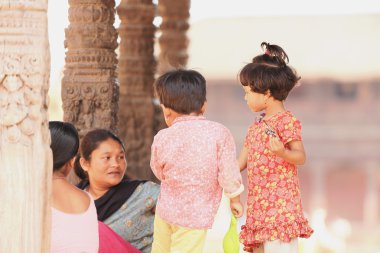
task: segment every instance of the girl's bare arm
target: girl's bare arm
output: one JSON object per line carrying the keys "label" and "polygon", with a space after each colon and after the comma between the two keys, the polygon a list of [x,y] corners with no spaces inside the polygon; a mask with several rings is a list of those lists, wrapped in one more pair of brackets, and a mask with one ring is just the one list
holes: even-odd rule
{"label": "girl's bare arm", "polygon": [[283,143],[277,138],[279,137],[271,137],[269,143],[268,142],[269,148],[274,154],[275,154],[281,157],[285,160],[293,164],[297,165],[301,165],[305,163],[306,159],[306,155],[304,149],[304,147],[302,141],[296,140],[292,141],[288,143],[289,147],[289,149],[285,148]]}
{"label": "girl's bare arm", "polygon": [[246,147],[244,145],[240,153],[238,161],[240,169],[240,171],[242,171],[246,169],[247,165],[248,151]]}

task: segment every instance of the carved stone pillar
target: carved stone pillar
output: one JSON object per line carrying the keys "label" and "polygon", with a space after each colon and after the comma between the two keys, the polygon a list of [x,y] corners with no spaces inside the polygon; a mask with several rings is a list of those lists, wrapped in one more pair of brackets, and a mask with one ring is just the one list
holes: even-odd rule
{"label": "carved stone pillar", "polygon": [[[157,74],[161,75],[167,71],[175,68],[186,67],[188,58],[187,50],[188,46],[188,39],[186,33],[189,28],[188,20],[189,18],[190,0],[159,0],[158,8],[158,12],[162,19],[160,27],[161,36],[159,38],[160,52],[158,62]],[[161,109],[158,101],[155,107],[155,116],[154,133],[158,132],[161,129],[167,127],[163,117]]]}
{"label": "carved stone pillar", "polygon": [[117,9],[121,22],[119,30],[120,38],[120,52],[118,69],[119,73],[120,86],[119,117],[119,132],[124,141],[126,146],[128,165],[127,173],[131,178],[149,179],[153,179],[154,176],[150,168],[150,151],[153,138],[153,87],[155,67],[154,50],[154,38],[155,28],[153,21],[155,14],[155,6],[151,0],[122,0]]}
{"label": "carved stone pillar", "polygon": [[62,82],[62,98],[64,114],[64,120],[72,123],[76,126],[82,136],[88,131],[94,128],[104,128],[116,131],[119,89],[116,72],[117,61],[115,50],[117,47],[117,32],[113,25],[115,16],[115,2],[111,0],[69,0],[69,19],[70,25],[65,31],[65,48],[67,48],[64,75]]}
{"label": "carved stone pillar", "polygon": [[158,8],[159,14],[162,18],[162,22],[160,27],[161,35],[159,39],[160,50],[158,69],[158,73],[161,74],[172,68],[185,67],[188,59],[187,49],[188,45],[188,39],[186,33],[189,27],[188,20],[189,18],[190,0],[159,0]]}
{"label": "carved stone pillar", "polygon": [[50,202],[52,163],[47,115],[47,94],[49,82],[50,60],[47,27],[47,0],[9,0],[0,2],[0,161],[0,252],[15,253],[31,253],[50,252]]}

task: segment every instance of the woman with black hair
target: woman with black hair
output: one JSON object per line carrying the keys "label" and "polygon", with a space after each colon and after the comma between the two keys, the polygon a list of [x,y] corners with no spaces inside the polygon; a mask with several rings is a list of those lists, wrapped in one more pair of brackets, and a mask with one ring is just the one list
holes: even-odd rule
{"label": "woman with black hair", "polygon": [[126,242],[110,228],[102,222],[98,222],[97,217],[97,211],[93,199],[91,195],[79,189],[67,181],[66,177],[70,172],[73,167],[74,162],[79,146],[79,139],[78,132],[72,124],[64,122],[52,121],[49,125],[51,136],[51,146],[53,157],[52,207],[52,239],[51,248],[53,253],[65,252],[76,253],[112,253],[116,252],[133,253],[140,252],[127,242]]}
{"label": "woman with black hair", "polygon": [[79,188],[88,192],[94,198],[98,216],[98,220],[103,222],[109,226],[126,241],[130,243],[139,250],[144,253],[150,253],[153,239],[153,224],[156,204],[160,189],[159,185],[149,181],[133,180],[129,180],[125,178],[125,174],[127,167],[124,144],[117,135],[106,129],[96,129],[89,132],[82,138],[80,148],[80,155],[75,163],[75,172],[82,180],[78,185]]}
{"label": "woman with black hair", "polygon": [[79,147],[79,138],[78,133],[74,126],[69,123],[54,121],[49,123],[51,137],[51,147],[53,155],[53,171],[52,194],[52,238],[51,248],[53,253],[64,252],[90,252],[97,253],[99,248],[99,238],[97,217],[94,202],[90,195],[85,193],[68,182],[66,177],[73,167],[75,157]]}

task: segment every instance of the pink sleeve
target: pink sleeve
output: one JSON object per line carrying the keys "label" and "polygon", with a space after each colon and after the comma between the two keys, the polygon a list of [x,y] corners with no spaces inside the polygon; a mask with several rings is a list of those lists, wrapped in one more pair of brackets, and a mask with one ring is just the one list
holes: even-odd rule
{"label": "pink sleeve", "polygon": [[294,140],[302,141],[301,130],[301,125],[300,121],[293,116],[294,117],[289,117],[283,118],[281,124],[281,128],[278,132],[280,138],[283,142],[285,144],[290,142]]}
{"label": "pink sleeve", "polygon": [[236,149],[234,141],[232,136],[230,132],[226,129],[224,137],[224,143],[219,147],[218,158],[218,169],[219,167],[218,179],[219,183],[224,190],[226,197],[232,198],[239,195],[244,189],[242,182],[242,178],[239,169],[238,163],[236,157]]}
{"label": "pink sleeve", "polygon": [[159,153],[159,141],[157,137],[158,136],[155,136],[151,148],[151,156],[150,165],[153,172],[157,178],[161,181],[163,176],[162,173],[162,166],[160,165],[158,151]]}

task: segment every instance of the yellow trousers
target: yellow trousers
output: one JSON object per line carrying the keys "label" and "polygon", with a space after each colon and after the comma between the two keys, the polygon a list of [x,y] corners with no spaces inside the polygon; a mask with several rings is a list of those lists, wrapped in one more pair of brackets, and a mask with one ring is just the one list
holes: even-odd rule
{"label": "yellow trousers", "polygon": [[155,216],[154,227],[153,242],[152,249],[151,253],[202,253],[205,241],[207,230],[197,229],[190,229],[174,225],[168,223],[163,220],[156,214]]}

